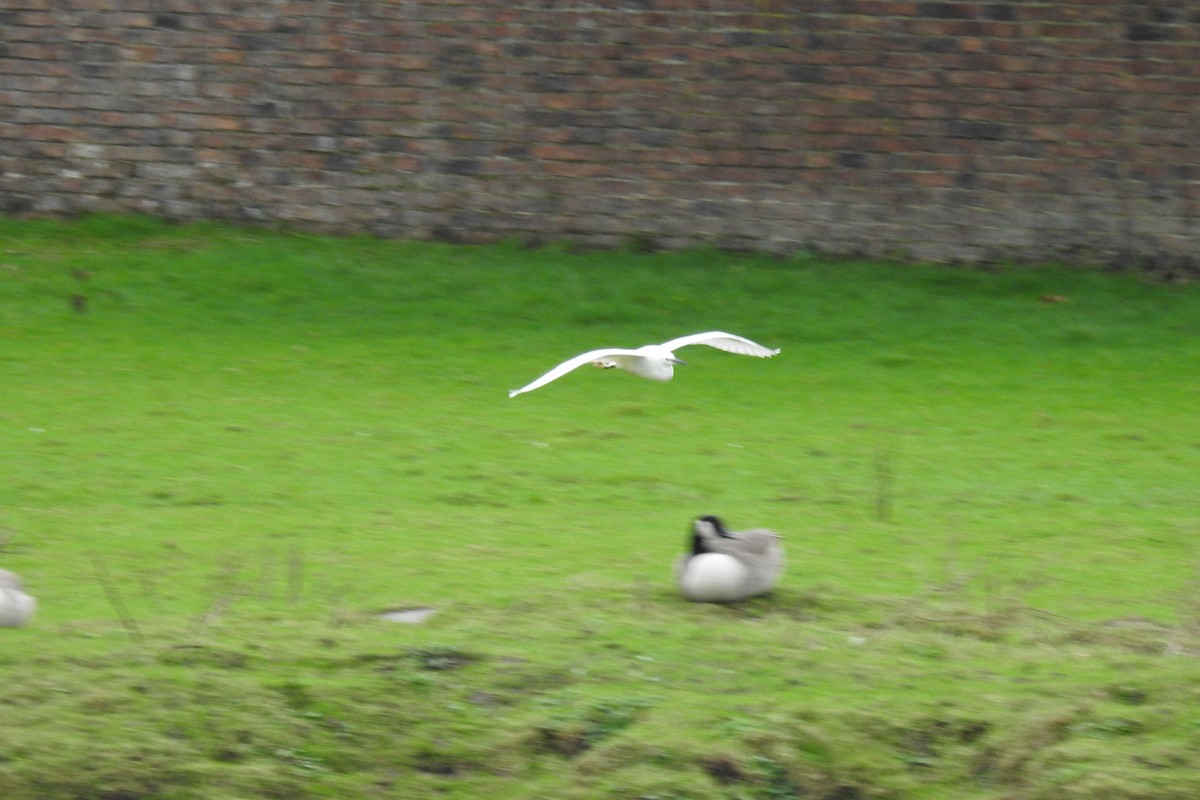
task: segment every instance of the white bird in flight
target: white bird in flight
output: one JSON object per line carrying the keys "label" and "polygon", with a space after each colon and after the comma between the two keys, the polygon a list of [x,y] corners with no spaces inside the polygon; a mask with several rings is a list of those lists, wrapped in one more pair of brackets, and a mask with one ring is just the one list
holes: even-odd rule
{"label": "white bird in flight", "polygon": [[674,351],[688,345],[703,344],[731,353],[759,357],[770,357],[778,354],[780,350],[765,347],[741,336],[718,331],[683,336],[660,344],[652,344],[633,349],[611,348],[593,350],[583,353],[560,364],[524,387],[509,392],[510,398],[538,388],[586,364],[604,368],[618,368],[644,378],[660,381],[668,381],[673,377],[675,364],[687,364],[674,356]]}

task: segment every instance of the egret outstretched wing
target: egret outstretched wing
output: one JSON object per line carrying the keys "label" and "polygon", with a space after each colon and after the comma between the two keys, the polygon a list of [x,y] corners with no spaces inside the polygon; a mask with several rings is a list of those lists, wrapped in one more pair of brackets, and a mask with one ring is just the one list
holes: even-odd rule
{"label": "egret outstretched wing", "polygon": [[685,346],[697,344],[704,344],[731,353],[759,357],[770,357],[778,354],[781,350],[768,348],[758,344],[744,337],[719,331],[714,331],[683,336],[661,344],[663,348],[672,351]]}
{"label": "egret outstretched wing", "polygon": [[509,398],[534,390],[566,374],[583,365],[623,356],[636,356],[638,352],[628,349],[610,348],[589,351],[574,357],[560,364],[527,385],[519,389],[509,391]]}
{"label": "egret outstretched wing", "polygon": [[560,364],[523,388],[509,391],[510,398],[538,388],[585,364],[592,363],[605,367],[616,367],[640,377],[658,381],[668,381],[673,377],[675,364],[685,363],[674,357],[673,351],[678,348],[694,344],[704,344],[727,352],[758,357],[769,357],[778,354],[780,350],[767,348],[741,336],[718,331],[713,331],[676,338],[661,345],[646,345],[635,350],[617,348],[599,349],[586,352]]}

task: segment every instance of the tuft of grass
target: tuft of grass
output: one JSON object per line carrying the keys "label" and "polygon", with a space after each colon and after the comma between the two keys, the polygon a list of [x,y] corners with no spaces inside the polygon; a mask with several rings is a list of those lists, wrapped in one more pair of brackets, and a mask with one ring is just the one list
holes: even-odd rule
{"label": "tuft of grass", "polygon": [[[31,627],[0,632],[0,798],[598,797],[687,798],[1189,798],[1200,796],[1200,615],[1196,603],[1200,296],[1195,287],[1055,267],[971,269],[719,253],[574,252],[567,248],[478,247],[309,236],[139,218],[91,217],[71,222],[0,219],[0,566],[20,573],[41,605]],[[692,517],[711,513],[785,534],[790,568],[774,595],[730,608],[683,603],[670,581]],[[610,371],[583,370],[512,401],[505,394],[565,358],[596,346],[634,346],[704,329],[727,329],[784,350],[767,362],[694,347],[672,382],[660,385]],[[421,625],[390,624],[376,614],[386,608],[437,608]]]}

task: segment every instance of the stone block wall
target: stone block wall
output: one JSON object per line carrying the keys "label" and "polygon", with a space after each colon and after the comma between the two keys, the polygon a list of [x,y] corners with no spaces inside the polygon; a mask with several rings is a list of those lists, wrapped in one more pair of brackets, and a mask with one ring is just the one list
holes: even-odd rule
{"label": "stone block wall", "polygon": [[1020,2],[885,0],[566,0],[0,0],[0,212],[142,211],[180,219],[219,218],[321,231],[478,241],[512,236],[533,242],[566,239],[587,245],[714,246],[785,253],[800,249],[943,261],[1048,260],[1106,263],[1149,258],[1188,258],[1200,246],[1200,6],[1187,0]]}

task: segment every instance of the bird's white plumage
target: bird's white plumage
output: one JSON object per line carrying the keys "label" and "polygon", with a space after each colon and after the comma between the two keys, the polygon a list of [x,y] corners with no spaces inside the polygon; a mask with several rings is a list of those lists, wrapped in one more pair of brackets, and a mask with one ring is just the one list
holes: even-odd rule
{"label": "bird's white plumage", "polygon": [[644,378],[662,381],[670,380],[674,373],[674,364],[683,362],[674,357],[674,350],[688,345],[703,344],[731,353],[759,357],[770,357],[778,354],[781,350],[764,347],[744,337],[719,331],[715,331],[679,337],[662,344],[646,345],[636,349],[609,348],[589,351],[574,357],[560,364],[524,387],[509,392],[510,398],[538,388],[586,364],[592,364],[604,367],[616,367]]}
{"label": "bird's white plumage", "polygon": [[748,594],[746,588],[748,571],[745,565],[735,557],[721,553],[711,552],[690,556],[677,568],[677,577],[681,592],[685,598],[694,602],[723,603],[735,602],[746,598]]}
{"label": "bird's white plumage", "polygon": [[[510,397],[536,389],[583,365],[613,359],[617,356],[637,357],[637,351],[633,350],[608,348],[589,351],[572,358],[560,364],[521,389],[509,391]],[[619,366],[618,362],[613,361],[613,366]]]}
{"label": "bird's white plumage", "polygon": [[710,332],[694,334],[677,338],[664,343],[659,346],[671,351],[689,345],[704,344],[726,352],[757,357],[769,357],[779,354],[780,350],[768,348],[758,344],[746,338],[737,335],[714,331]]}
{"label": "bird's white plumage", "polygon": [[731,531],[715,516],[706,516],[693,521],[690,551],[677,560],[675,568],[677,582],[684,597],[695,602],[725,603],[738,601],[770,592],[783,572],[786,560],[781,537],[773,531],[762,529]]}
{"label": "bird's white plumage", "polygon": [[21,627],[27,623],[36,609],[36,599],[25,593],[20,579],[16,574],[6,570],[0,569],[0,627]]}
{"label": "bird's white plumage", "polygon": [[0,589],[10,589],[23,590],[23,585],[21,579],[17,574],[5,569],[0,569]]}

